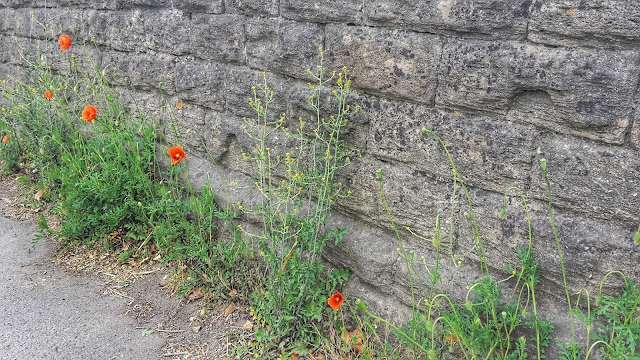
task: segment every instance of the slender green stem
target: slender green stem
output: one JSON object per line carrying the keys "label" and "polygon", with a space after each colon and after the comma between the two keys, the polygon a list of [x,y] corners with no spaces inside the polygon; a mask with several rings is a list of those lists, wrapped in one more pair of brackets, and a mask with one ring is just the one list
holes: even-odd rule
{"label": "slender green stem", "polygon": [[[541,159],[541,163],[544,177],[547,186],[548,196],[548,209],[553,231],[557,246],[560,263],[561,265],[563,281],[565,293],[569,310],[571,329],[572,340],[572,344],[575,344],[575,328],[569,292],[566,277],[566,273],[562,253],[561,246],[554,219],[553,215],[552,202],[552,196],[550,183],[548,179],[546,168],[546,159]],[[573,356],[576,357],[575,348],[572,346]]]}

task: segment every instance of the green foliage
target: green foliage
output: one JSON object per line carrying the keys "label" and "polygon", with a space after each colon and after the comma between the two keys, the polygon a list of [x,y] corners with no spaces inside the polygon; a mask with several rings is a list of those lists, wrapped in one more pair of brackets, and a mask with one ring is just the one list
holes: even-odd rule
{"label": "green foliage", "polygon": [[596,326],[604,332],[594,335],[594,340],[599,340],[607,344],[602,350],[606,357],[610,359],[640,359],[640,283],[636,284],[627,283],[627,285],[619,297],[605,296],[601,296],[599,300],[600,306],[596,312],[604,321],[604,323],[596,323]]}
{"label": "green foliage", "polygon": [[[315,119],[300,119],[294,129],[285,125],[285,113],[275,120],[269,118],[269,106],[273,101],[273,92],[269,87],[265,76],[264,83],[254,87],[250,105],[257,115],[255,119],[245,119],[244,131],[256,142],[255,153],[242,155],[254,165],[256,177],[253,187],[261,196],[260,202],[247,211],[259,215],[262,219],[262,228],[260,234],[246,234],[257,239],[261,255],[267,267],[265,289],[253,294],[257,320],[265,326],[261,332],[265,339],[272,339],[274,346],[282,339],[287,339],[287,345],[318,343],[318,333],[312,325],[320,321],[327,306],[326,301],[347,278],[347,271],[327,271],[320,261],[320,256],[327,242],[339,243],[345,233],[346,229],[329,229],[325,227],[328,215],[336,198],[348,195],[341,183],[334,183],[335,172],[349,165],[349,151],[342,145],[341,132],[348,119],[355,112],[347,103],[351,82],[347,77],[346,68],[335,76],[334,105],[337,109],[334,114],[326,117],[322,114],[324,108],[321,103],[322,91],[332,79],[323,79],[322,62],[316,72],[308,72],[316,81],[308,105],[315,113]],[[282,135],[298,144],[298,148],[290,149],[285,153],[277,153],[275,149],[279,146],[276,134]]]}

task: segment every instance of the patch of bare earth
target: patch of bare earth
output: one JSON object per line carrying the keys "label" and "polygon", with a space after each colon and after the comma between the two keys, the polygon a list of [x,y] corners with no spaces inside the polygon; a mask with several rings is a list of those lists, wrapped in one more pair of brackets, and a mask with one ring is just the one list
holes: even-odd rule
{"label": "patch of bare earth", "polygon": [[[124,263],[118,263],[118,253],[110,253],[103,249],[90,248],[83,245],[77,245],[70,248],[58,247],[51,260],[70,274],[85,273],[95,275],[102,283],[102,296],[114,296],[122,299],[128,307],[127,314],[136,319],[141,335],[160,333],[166,341],[163,350],[164,359],[196,360],[229,359],[230,351],[238,340],[251,337],[252,327],[247,326],[250,315],[247,306],[241,306],[238,294],[233,291],[228,294],[209,294],[201,288],[195,289],[181,298],[177,298],[178,287],[189,274],[180,264],[162,264],[162,254],[155,251],[153,246],[139,251]],[[4,216],[34,223],[38,221],[41,213],[46,217],[49,226],[55,229],[60,222],[59,218],[50,214],[47,208],[34,206],[31,196],[38,200],[42,195],[35,190],[19,189],[14,176],[0,176],[0,186],[4,188],[2,200],[8,203]],[[225,300],[214,303],[211,298],[224,298]],[[54,241],[51,239],[44,239],[41,241]]]}

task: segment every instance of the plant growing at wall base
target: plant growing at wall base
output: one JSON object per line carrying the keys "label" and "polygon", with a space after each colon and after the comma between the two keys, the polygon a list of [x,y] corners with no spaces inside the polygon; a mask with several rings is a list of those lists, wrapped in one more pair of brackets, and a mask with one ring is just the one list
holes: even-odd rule
{"label": "plant growing at wall base", "polygon": [[[252,88],[253,96],[250,100],[250,105],[257,115],[255,119],[245,119],[244,131],[256,142],[255,153],[242,155],[254,165],[256,176],[253,187],[260,196],[260,201],[252,211],[262,217],[262,228],[260,234],[247,234],[257,238],[261,254],[267,266],[267,272],[264,291],[255,293],[253,297],[257,318],[263,325],[263,336],[276,340],[288,337],[290,342],[317,343],[317,332],[308,326],[321,320],[326,304],[327,295],[333,293],[336,287],[346,281],[348,275],[347,271],[326,271],[319,258],[327,242],[339,242],[345,234],[346,229],[327,229],[325,225],[336,197],[348,195],[341,184],[334,182],[335,172],[349,164],[349,152],[343,145],[341,137],[343,127],[355,112],[347,102],[351,84],[345,68],[335,76],[334,105],[337,109],[333,115],[323,116],[322,92],[333,78],[324,79],[322,61],[316,71],[307,71],[316,80],[315,85],[311,85],[312,95],[308,104],[315,114],[315,118],[304,120],[300,118],[294,128],[285,126],[285,114],[273,121],[269,117],[269,108],[274,96],[264,77],[264,83]],[[296,143],[297,147],[284,153],[276,154],[275,134],[285,134],[287,138]]]}

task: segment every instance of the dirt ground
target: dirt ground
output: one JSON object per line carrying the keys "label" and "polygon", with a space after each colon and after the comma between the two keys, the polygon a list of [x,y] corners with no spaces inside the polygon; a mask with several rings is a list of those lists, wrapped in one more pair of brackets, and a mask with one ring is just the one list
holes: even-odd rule
{"label": "dirt ground", "polygon": [[[47,285],[56,289],[56,293],[70,292],[71,297],[82,298],[83,303],[95,303],[101,308],[81,310],[86,313],[100,313],[102,317],[98,319],[78,319],[82,323],[72,322],[71,326],[82,327],[81,332],[90,332],[89,328],[104,329],[114,317],[123,320],[91,341],[96,342],[115,340],[115,344],[92,344],[94,349],[100,349],[100,355],[76,358],[116,359],[227,359],[234,342],[250,338],[252,330],[248,308],[241,306],[235,293],[226,294],[226,299],[215,304],[209,301],[210,296],[198,288],[180,299],[175,295],[182,276],[189,275],[178,266],[169,267],[163,264],[161,254],[150,254],[145,258],[134,258],[122,264],[118,264],[117,255],[80,246],[62,250],[53,239],[44,239],[32,249],[31,244],[40,212],[45,213],[50,225],[57,221],[46,209],[36,208],[26,200],[31,196],[43,196],[34,190],[18,189],[15,177],[3,176],[0,180],[0,197],[3,203],[2,214],[10,226],[27,229],[27,233],[21,233],[11,238],[29,250],[19,255],[26,258],[16,260],[15,264],[39,265],[38,272],[58,275],[49,279]],[[4,346],[13,352],[4,351],[9,356],[0,355],[0,359],[30,359],[35,357],[19,355],[19,341],[12,338],[10,332],[0,332],[0,351]],[[47,303],[37,301],[38,291],[26,294],[39,310],[35,314],[47,314]],[[127,334],[130,348],[121,349],[122,334]],[[73,358],[48,355],[44,349],[40,354],[52,359]],[[144,355],[134,355],[132,348],[144,349]],[[0,310],[0,323],[4,312],[8,317],[11,311]],[[64,337],[62,333],[53,334],[52,344],[56,343],[55,336]],[[71,284],[64,279],[81,279]],[[61,332],[74,333],[75,329],[66,329]],[[36,318],[33,327],[44,320]],[[77,314],[71,313],[65,316],[78,318]],[[156,339],[149,344],[142,346],[149,339]],[[34,252],[39,252],[38,257],[32,257]],[[50,311],[59,311],[51,307]]]}

